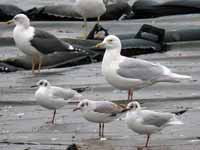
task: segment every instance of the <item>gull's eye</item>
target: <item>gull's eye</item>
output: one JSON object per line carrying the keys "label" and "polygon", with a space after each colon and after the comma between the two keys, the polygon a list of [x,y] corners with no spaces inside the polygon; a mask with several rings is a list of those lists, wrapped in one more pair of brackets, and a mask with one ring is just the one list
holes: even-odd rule
{"label": "gull's eye", "polygon": [[46,83],[44,84],[45,88],[48,84]]}
{"label": "gull's eye", "polygon": [[110,43],[114,41],[111,39],[108,40],[109,44]]}
{"label": "gull's eye", "polygon": [[43,85],[43,81],[39,83],[39,85]]}
{"label": "gull's eye", "polygon": [[88,102],[84,104],[86,104],[86,106],[88,106]]}
{"label": "gull's eye", "polygon": [[137,104],[136,106],[135,104],[135,108],[138,108]]}
{"label": "gull's eye", "polygon": [[81,107],[84,107],[84,103],[83,104],[82,102]]}

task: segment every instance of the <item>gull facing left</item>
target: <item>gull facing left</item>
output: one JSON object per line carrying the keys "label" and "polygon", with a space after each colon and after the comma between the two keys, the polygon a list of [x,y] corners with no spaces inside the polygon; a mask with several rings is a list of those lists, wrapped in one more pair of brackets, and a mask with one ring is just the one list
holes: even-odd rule
{"label": "gull facing left", "polygon": [[175,73],[173,73],[170,69],[163,65],[144,60],[140,59],[131,58],[123,56],[120,54],[122,47],[120,39],[116,36],[112,35],[110,35],[105,38],[103,42],[96,45],[96,47],[106,48],[102,63],[102,72],[104,76],[108,83],[117,88],[123,90],[128,90],[128,100],[133,100],[133,91],[136,90],[152,85],[159,82],[179,82],[184,79],[191,79],[191,77],[186,75],[182,75]]}
{"label": "gull facing left", "polygon": [[113,121],[118,118],[122,115],[125,109],[126,108],[121,105],[118,105],[112,102],[108,101],[96,101],[85,99],[81,101],[80,102],[74,110],[75,111],[80,110],[83,117],[87,120],[91,122],[98,123],[99,123],[99,137],[102,138],[104,137],[104,123],[108,123]]}
{"label": "gull facing left", "polygon": [[48,81],[43,79],[37,82],[36,85],[30,86],[33,87],[39,87],[37,91],[35,93],[35,97],[38,104],[48,109],[53,110],[54,110],[53,117],[51,123],[54,124],[55,117],[56,113],[56,110],[62,107],[72,100],[80,100],[82,99],[82,95],[76,92],[76,91],[69,88],[70,89],[65,89],[60,87],[52,86],[51,85]]}
{"label": "gull facing left", "polygon": [[42,65],[42,60],[44,55],[48,55],[48,54],[60,51],[70,51],[75,50],[73,46],[63,41],[62,41],[53,35],[45,31],[36,28],[30,25],[30,21],[28,17],[26,15],[22,14],[17,14],[13,19],[7,22],[9,24],[13,22],[14,22],[16,26],[15,27],[13,31],[13,37],[16,45],[22,52],[28,56],[31,56],[32,60],[32,73],[34,73],[35,67],[37,63],[38,65],[38,72],[40,72]]}
{"label": "gull facing left", "polygon": [[[132,101],[134,102],[130,102],[127,106],[127,114],[125,119],[127,124],[128,128],[139,134],[143,134],[147,135],[147,138],[145,146],[146,147],[148,146],[149,140],[151,135],[160,131],[166,127],[172,125],[179,125],[183,124],[181,121],[176,118],[175,114],[171,113],[158,112],[150,110],[142,110],[141,106],[140,105],[137,101]],[[182,114],[181,112],[179,115]]]}

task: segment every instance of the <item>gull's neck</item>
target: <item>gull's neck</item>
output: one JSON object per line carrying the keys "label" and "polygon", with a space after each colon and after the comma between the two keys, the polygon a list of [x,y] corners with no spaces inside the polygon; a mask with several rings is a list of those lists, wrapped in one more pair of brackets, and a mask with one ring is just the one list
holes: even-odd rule
{"label": "gull's neck", "polygon": [[23,30],[28,30],[30,27],[30,25],[28,24],[17,24],[15,27],[16,30],[25,31]]}
{"label": "gull's neck", "polygon": [[132,110],[127,112],[126,117],[127,119],[131,118],[135,117],[133,118],[138,118],[136,117],[140,114],[140,110],[136,109],[138,110]]}
{"label": "gull's neck", "polygon": [[122,57],[120,53],[121,52],[121,48],[116,48],[112,49],[106,49],[103,59],[103,61],[110,61],[108,62],[113,61],[117,61]]}

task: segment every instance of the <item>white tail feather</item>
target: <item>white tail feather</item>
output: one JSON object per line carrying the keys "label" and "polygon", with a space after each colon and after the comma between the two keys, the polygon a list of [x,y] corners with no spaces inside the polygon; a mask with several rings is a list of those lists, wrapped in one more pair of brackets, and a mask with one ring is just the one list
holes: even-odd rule
{"label": "white tail feather", "polygon": [[182,80],[192,80],[192,77],[191,76],[183,75],[171,72],[172,71],[168,68],[164,66],[160,65],[163,69],[165,77],[160,80],[160,81],[165,82],[180,82]]}
{"label": "white tail feather", "polygon": [[179,79],[188,79],[188,80],[193,78],[190,76],[177,74],[176,73],[172,73],[168,75],[173,78],[178,80]]}
{"label": "white tail feather", "polygon": [[183,122],[177,119],[175,115],[173,115],[173,116],[168,124],[171,125],[180,125],[185,124]]}

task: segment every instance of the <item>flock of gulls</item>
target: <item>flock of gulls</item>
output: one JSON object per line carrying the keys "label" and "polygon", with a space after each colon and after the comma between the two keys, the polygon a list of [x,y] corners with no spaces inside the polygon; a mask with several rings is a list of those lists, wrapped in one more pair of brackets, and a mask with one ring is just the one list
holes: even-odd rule
{"label": "flock of gulls", "polygon": [[[175,125],[184,124],[176,118],[176,114],[163,112],[159,112],[143,109],[138,102],[133,100],[133,91],[141,89],[159,82],[179,82],[182,80],[191,80],[190,76],[173,73],[170,69],[162,65],[139,59],[126,57],[121,55],[121,42],[119,38],[114,35],[108,35],[102,42],[96,45],[97,48],[105,48],[106,50],[103,58],[102,67],[102,73],[109,84],[116,88],[128,91],[128,103],[126,106],[121,104],[116,104],[110,101],[101,101],[89,100],[74,90],[53,86],[46,80],[42,79],[31,87],[39,87],[35,93],[35,98],[39,105],[54,111],[51,123],[54,124],[55,120],[56,110],[64,106],[75,99],[80,101],[73,111],[80,110],[83,117],[87,120],[99,124],[99,137],[104,139],[104,124],[111,122],[119,118],[121,115],[126,114],[125,121],[128,128],[139,134],[147,135],[145,147],[148,146],[150,136],[154,133],[161,131],[164,128],[170,125]],[[74,47],[70,44],[63,41],[51,34],[31,26],[29,18],[23,14],[17,14],[12,20],[7,22],[8,23],[14,22],[16,26],[13,31],[13,37],[16,45],[21,51],[32,59],[32,71],[33,75],[37,65],[39,73],[41,70],[43,56],[60,51],[73,51]],[[77,0],[76,5],[77,12],[79,12],[84,19],[84,27],[87,31],[87,18],[97,17],[99,24],[100,16],[107,10],[102,0]]]}

